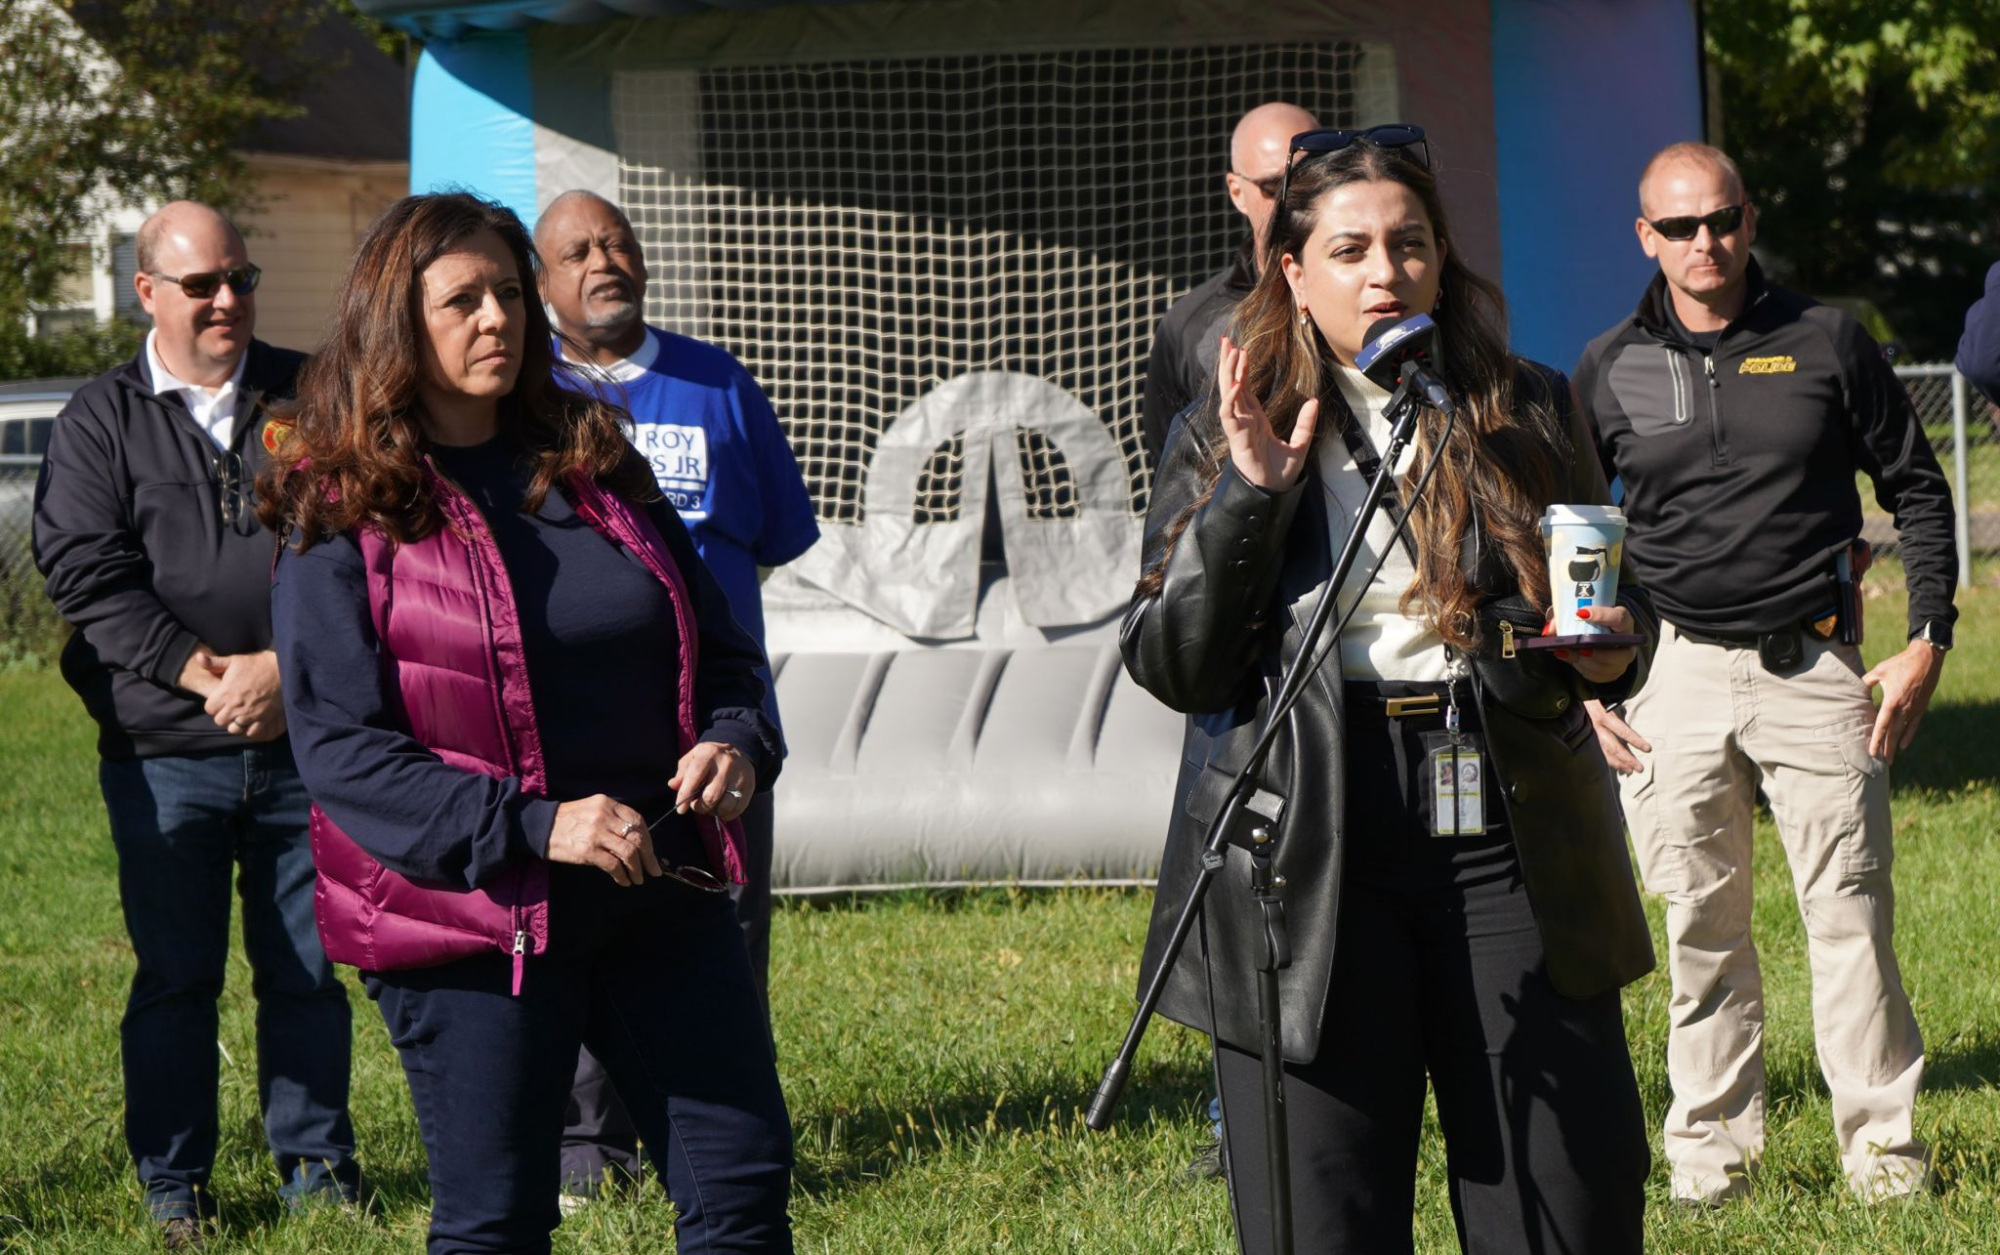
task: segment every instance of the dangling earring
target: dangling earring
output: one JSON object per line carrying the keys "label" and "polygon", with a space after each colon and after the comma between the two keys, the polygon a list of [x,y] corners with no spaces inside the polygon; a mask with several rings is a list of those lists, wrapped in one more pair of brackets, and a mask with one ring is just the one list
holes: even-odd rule
{"label": "dangling earring", "polygon": [[1299,321],[1302,327],[1309,325],[1311,316],[1308,307],[1302,305],[1298,307],[1298,315]]}
{"label": "dangling earring", "polygon": [[1445,307],[1446,299],[1444,291],[1441,286],[1439,292],[1434,302],[1432,313],[1433,317],[1441,313]]}

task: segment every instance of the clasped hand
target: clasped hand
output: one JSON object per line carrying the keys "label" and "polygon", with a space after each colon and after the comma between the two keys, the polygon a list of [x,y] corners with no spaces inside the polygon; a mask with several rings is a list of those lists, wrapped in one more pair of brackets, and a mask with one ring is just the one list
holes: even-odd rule
{"label": "clasped hand", "polygon": [[205,644],[198,644],[189,656],[178,681],[180,687],[205,699],[204,709],[218,727],[233,735],[240,735],[253,742],[271,741],[283,735],[287,726],[278,664],[273,650],[224,656]]}

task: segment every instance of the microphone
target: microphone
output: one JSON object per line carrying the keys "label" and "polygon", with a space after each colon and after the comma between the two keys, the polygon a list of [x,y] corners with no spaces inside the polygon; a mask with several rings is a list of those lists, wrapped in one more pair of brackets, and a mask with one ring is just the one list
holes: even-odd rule
{"label": "microphone", "polygon": [[1430,369],[1429,351],[1437,332],[1434,321],[1425,314],[1414,314],[1399,320],[1379,319],[1366,332],[1364,346],[1356,358],[1356,367],[1372,382],[1389,391],[1404,383],[1417,390],[1432,407],[1446,414],[1455,414],[1456,404],[1449,391]]}

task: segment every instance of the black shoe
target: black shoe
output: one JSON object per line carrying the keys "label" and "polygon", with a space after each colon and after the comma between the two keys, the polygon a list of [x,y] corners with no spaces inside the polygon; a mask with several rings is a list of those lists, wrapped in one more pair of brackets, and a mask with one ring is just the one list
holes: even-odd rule
{"label": "black shoe", "polygon": [[159,1222],[159,1231],[164,1248],[171,1251],[199,1250],[206,1246],[210,1230],[204,1222],[193,1217],[173,1217]]}
{"label": "black shoe", "polygon": [[1208,1141],[1185,1170],[1185,1176],[1191,1181],[1198,1182],[1223,1178],[1226,1174],[1221,1143],[1219,1137]]}

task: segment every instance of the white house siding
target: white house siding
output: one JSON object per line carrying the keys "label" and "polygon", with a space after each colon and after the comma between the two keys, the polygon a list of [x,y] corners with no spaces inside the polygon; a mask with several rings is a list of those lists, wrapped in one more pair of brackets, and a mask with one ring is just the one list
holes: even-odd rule
{"label": "white house siding", "polygon": [[258,336],[270,343],[310,351],[323,337],[336,293],[359,239],[378,215],[408,191],[408,164],[337,162],[250,153],[248,160],[262,202],[256,211],[240,214],[252,258],[265,272],[258,293]]}

